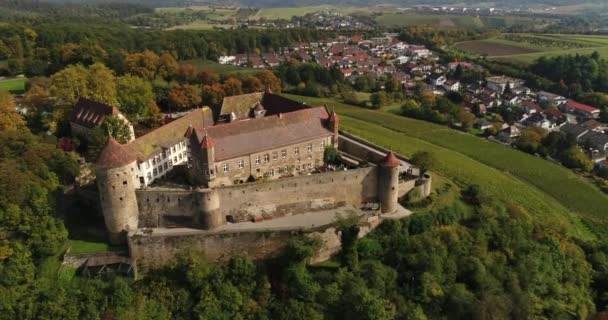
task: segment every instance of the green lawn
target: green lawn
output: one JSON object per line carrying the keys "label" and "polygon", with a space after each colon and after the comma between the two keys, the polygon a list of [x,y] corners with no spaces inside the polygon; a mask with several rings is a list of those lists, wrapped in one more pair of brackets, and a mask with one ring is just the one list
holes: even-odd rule
{"label": "green lawn", "polygon": [[68,246],[70,249],[70,254],[96,253],[109,251],[110,248],[108,244],[103,242],[98,242],[78,240],[68,240]]}
{"label": "green lawn", "polygon": [[25,89],[25,84],[27,80],[27,78],[14,78],[12,79],[0,80],[0,90],[6,90],[14,94],[20,94],[24,93]]}
{"label": "green lawn", "polygon": [[598,231],[608,223],[607,211],[608,205],[608,197],[585,179],[557,164],[494,143],[435,124],[391,114],[354,107],[339,103],[329,99],[319,99],[297,96],[289,96],[298,100],[306,101],[310,104],[324,103],[338,111],[342,118],[341,125],[343,129],[407,155],[419,150],[431,150],[439,160],[437,172],[460,184],[478,183],[490,195],[502,199],[511,201],[526,208],[529,212],[547,223],[565,228],[570,234],[583,238],[592,238],[596,236],[588,229],[593,228]]}

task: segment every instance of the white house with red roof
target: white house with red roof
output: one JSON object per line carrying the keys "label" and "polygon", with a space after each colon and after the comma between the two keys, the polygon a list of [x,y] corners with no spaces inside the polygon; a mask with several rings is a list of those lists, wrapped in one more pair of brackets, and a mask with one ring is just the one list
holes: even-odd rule
{"label": "white house with red roof", "polygon": [[598,118],[600,114],[600,109],[592,106],[588,105],[572,100],[568,100],[562,107],[565,112],[579,115],[590,118]]}

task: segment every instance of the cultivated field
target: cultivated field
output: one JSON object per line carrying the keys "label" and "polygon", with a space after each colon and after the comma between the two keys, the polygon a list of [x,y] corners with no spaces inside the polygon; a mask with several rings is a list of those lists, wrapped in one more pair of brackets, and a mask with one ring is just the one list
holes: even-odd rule
{"label": "cultivated field", "polygon": [[386,26],[403,26],[426,25],[449,26],[468,28],[500,28],[520,25],[529,26],[535,23],[535,19],[512,17],[481,17],[473,15],[457,15],[435,14],[401,13],[387,13],[377,16],[376,21],[380,24]]}
{"label": "cultivated field", "polygon": [[605,57],[608,57],[608,36],[572,35],[548,35],[526,34],[505,34],[499,37],[488,39],[462,42],[455,44],[454,47],[460,50],[475,54],[486,55],[491,59],[526,64],[530,64],[542,56],[554,56],[568,54],[590,54],[596,51]]}
{"label": "cultivated field", "polygon": [[10,92],[14,94],[22,94],[25,90],[25,84],[27,80],[26,78],[14,78],[12,79],[0,80],[0,90],[5,90]]}
{"label": "cultivated field", "polygon": [[589,182],[560,165],[491,142],[438,125],[387,113],[350,106],[327,99],[318,99],[296,96],[290,97],[313,104],[325,104],[336,109],[342,117],[341,125],[343,129],[383,145],[406,155],[410,155],[418,150],[428,150],[434,152],[439,162],[436,171],[460,184],[478,183],[491,196],[507,200],[524,207],[532,214],[549,223],[564,227],[570,234],[584,238],[592,238],[596,235],[589,230],[608,223],[608,197]]}

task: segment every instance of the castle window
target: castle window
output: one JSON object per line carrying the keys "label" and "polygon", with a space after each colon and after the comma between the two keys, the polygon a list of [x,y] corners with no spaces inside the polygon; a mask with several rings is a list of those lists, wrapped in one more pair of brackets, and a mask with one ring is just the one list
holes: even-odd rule
{"label": "castle window", "polygon": [[229,171],[229,164],[227,163],[226,162],[223,166],[223,171],[224,173],[228,173]]}
{"label": "castle window", "polygon": [[281,151],[281,155],[282,159],[285,159],[287,156],[287,149],[286,151],[285,149]]}
{"label": "castle window", "polygon": [[127,181],[125,181],[127,180],[123,181],[123,185],[127,185]]}
{"label": "castle window", "polygon": [[183,158],[182,154],[180,153],[178,157],[179,157],[179,160],[182,160]]}
{"label": "castle window", "polygon": [[166,158],[165,153],[161,153],[161,156],[163,160]]}
{"label": "castle window", "polygon": [[173,166],[173,162],[172,159],[169,159],[168,162],[169,166]]}
{"label": "castle window", "polygon": [[153,171],[153,175],[156,176],[158,175],[158,170],[155,168]]}
{"label": "castle window", "polygon": [[167,162],[166,164],[165,162],[163,166],[165,171],[166,169],[167,171],[168,166]]}
{"label": "castle window", "polygon": [[256,156],[255,161],[256,165],[259,165],[260,163],[260,156]]}
{"label": "castle window", "polygon": [[149,164],[147,160],[145,163],[145,169],[148,169],[149,168]]}
{"label": "castle window", "polygon": [[243,169],[244,167],[244,162],[243,160],[239,160],[238,163],[238,167],[239,169]]}
{"label": "castle window", "polygon": [[308,153],[311,153],[313,151],[313,147],[312,143],[308,144],[307,147]]}
{"label": "castle window", "polygon": [[174,152],[175,152],[175,147],[171,147],[170,152],[170,154]]}
{"label": "castle window", "polygon": [[147,178],[149,181],[152,177],[152,175],[149,171],[147,174]]}
{"label": "castle window", "polygon": [[173,159],[173,162],[176,163],[178,162],[177,157],[176,155]]}
{"label": "castle window", "polygon": [[155,156],[152,160],[152,165],[156,165],[156,158]]}
{"label": "castle window", "polygon": [[120,197],[119,200],[122,201],[123,201],[123,197]]}
{"label": "castle window", "polygon": [[270,158],[269,154],[265,154],[264,157],[264,161],[265,163],[269,162]]}
{"label": "castle window", "polygon": [[325,143],[324,139],[321,143],[321,145],[320,150],[324,150],[325,148],[326,141]]}
{"label": "castle window", "polygon": [[295,156],[299,155],[299,147],[295,147],[297,148],[294,148],[294,155],[297,155]]}
{"label": "castle window", "polygon": [[276,152],[273,152],[273,161],[279,160],[278,159],[278,152],[274,151]]}
{"label": "castle window", "polygon": [[270,169],[270,176],[274,176],[275,172],[275,170],[274,169]]}

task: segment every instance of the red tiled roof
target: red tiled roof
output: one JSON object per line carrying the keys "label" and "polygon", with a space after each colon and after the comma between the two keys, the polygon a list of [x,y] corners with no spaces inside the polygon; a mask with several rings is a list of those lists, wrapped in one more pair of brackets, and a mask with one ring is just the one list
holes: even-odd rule
{"label": "red tiled roof", "polygon": [[[215,148],[215,160],[219,161],[294,144],[334,134],[325,126],[329,115],[324,107],[314,107],[277,115],[254,119],[249,119],[222,124],[206,128],[208,135],[213,139]],[[205,133],[197,128],[197,137],[203,138]]]}
{"label": "red tiled roof", "polygon": [[92,128],[98,125],[102,122],[105,117],[118,114],[119,112],[116,108],[108,105],[83,98],[80,98],[70,116],[70,121],[88,128]]}
{"label": "red tiled roof", "polygon": [[96,164],[98,167],[105,168],[116,168],[124,166],[136,160],[136,155],[132,152],[130,148],[123,146],[112,137],[110,137],[107,142],[106,145],[97,159]]}
{"label": "red tiled roof", "polygon": [[381,166],[394,168],[400,166],[401,162],[400,162],[392,151],[386,155],[380,163]]}
{"label": "red tiled roof", "polygon": [[580,110],[581,111],[591,113],[600,111],[598,110],[600,109],[584,104],[571,100],[570,100],[566,102],[566,106],[572,109]]}
{"label": "red tiled roof", "polygon": [[209,135],[205,133],[205,134],[202,139],[201,144],[200,144],[203,149],[209,149],[213,147],[214,147],[214,143],[210,136]]}

